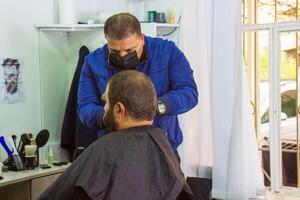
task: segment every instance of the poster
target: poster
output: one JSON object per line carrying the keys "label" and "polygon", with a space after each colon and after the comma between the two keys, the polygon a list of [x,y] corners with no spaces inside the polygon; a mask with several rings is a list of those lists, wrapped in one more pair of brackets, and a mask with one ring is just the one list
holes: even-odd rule
{"label": "poster", "polygon": [[0,59],[0,103],[8,103],[6,104],[21,102],[25,100],[24,91],[24,87],[22,78],[21,67],[22,67],[18,59],[8,58],[3,58],[5,59]]}

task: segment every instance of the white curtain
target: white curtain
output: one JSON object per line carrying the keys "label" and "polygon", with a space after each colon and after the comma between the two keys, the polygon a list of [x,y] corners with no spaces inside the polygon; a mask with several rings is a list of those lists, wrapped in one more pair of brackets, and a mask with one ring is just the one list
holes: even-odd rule
{"label": "white curtain", "polygon": [[187,0],[185,6],[181,21],[181,38],[180,43],[194,70],[199,92],[199,104],[194,110],[181,117],[181,124],[184,134],[184,142],[180,150],[184,172],[189,176],[210,177],[212,168],[213,187],[212,196],[219,199],[243,199],[256,198],[257,192],[264,190],[263,182],[257,146],[255,137],[253,120],[250,110],[250,102],[247,90],[247,83],[241,60],[241,0]]}
{"label": "white curtain", "polygon": [[199,103],[192,111],[180,116],[180,123],[182,130],[183,128],[184,141],[179,150],[182,161],[182,167],[185,174],[187,176],[210,178],[212,177],[212,139],[211,116],[210,83],[210,78],[211,54],[210,50],[211,48],[211,9],[206,9],[211,5],[211,1],[199,0],[187,0],[185,4],[181,19],[180,28],[180,36],[179,45],[187,57],[194,71],[194,77],[198,87],[199,97]]}

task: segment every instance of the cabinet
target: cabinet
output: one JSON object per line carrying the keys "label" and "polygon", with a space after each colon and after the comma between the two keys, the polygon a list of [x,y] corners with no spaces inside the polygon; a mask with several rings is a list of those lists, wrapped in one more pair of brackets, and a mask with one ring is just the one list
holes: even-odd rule
{"label": "cabinet", "polygon": [[[62,125],[67,98],[70,86],[78,59],[78,52],[81,46],[85,45],[92,51],[99,47],[103,46],[106,42],[103,31],[104,24],[87,25],[75,25],[71,26],[61,25],[40,25],[36,26],[38,34],[40,82],[41,106],[41,127],[50,130],[50,141],[54,142],[59,141],[60,131]],[[175,34],[179,27],[178,24],[143,23],[142,23],[141,24],[142,32],[147,36],[167,38],[176,42],[178,41],[178,34]]]}
{"label": "cabinet", "polygon": [[36,199],[47,189],[49,185],[53,183],[62,173],[59,173],[55,174],[39,178],[38,178],[31,180],[31,198],[32,200]]}
{"label": "cabinet", "polygon": [[4,179],[0,181],[0,199],[3,200],[35,200],[44,192],[46,188],[58,178],[69,165],[68,165],[58,167],[56,165],[49,169],[42,169],[38,168],[33,170],[27,170],[15,172],[12,171],[3,173]]}

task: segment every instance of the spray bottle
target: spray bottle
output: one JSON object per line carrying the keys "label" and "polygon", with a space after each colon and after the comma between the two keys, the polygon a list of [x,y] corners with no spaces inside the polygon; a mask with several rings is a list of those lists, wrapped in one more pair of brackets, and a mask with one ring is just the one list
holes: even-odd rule
{"label": "spray bottle", "polygon": [[51,166],[53,165],[54,157],[53,152],[51,146],[48,146],[48,165]]}

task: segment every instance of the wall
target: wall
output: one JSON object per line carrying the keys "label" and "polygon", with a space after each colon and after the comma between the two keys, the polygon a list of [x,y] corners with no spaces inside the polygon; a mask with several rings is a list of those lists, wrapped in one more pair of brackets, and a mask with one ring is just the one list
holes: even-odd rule
{"label": "wall", "polygon": [[[90,14],[91,15],[97,13],[114,12],[112,13],[123,12],[129,12],[135,15],[140,21],[144,21],[146,16],[146,12],[149,10],[156,10],[159,12],[166,12],[170,9],[175,10],[176,16],[175,14],[176,21],[177,21],[182,10],[184,2],[183,0],[174,0],[170,1],[162,0],[109,0],[109,4],[102,0],[76,0],[76,5],[78,17]],[[145,2],[146,5],[147,11],[145,11]]]}
{"label": "wall", "polygon": [[51,1],[44,1],[34,0],[22,1],[13,0],[9,1],[0,1],[1,12],[0,15],[0,23],[1,27],[0,36],[0,58],[11,57],[20,59],[22,66],[23,78],[25,86],[25,101],[21,103],[11,104],[0,104],[0,135],[14,134],[18,134],[26,132],[31,132],[35,134],[40,129],[40,108],[38,105],[40,104],[39,91],[39,74],[37,52],[37,34],[33,24],[44,23],[52,23],[52,8],[53,6]]}
{"label": "wall", "polygon": [[62,32],[49,32],[39,31],[40,64],[41,76],[41,87],[42,117],[41,122],[43,128],[48,129],[51,134],[50,137],[50,142],[55,142],[59,141],[65,109],[70,86],[77,64],[80,47],[84,44],[90,49],[90,51],[94,50],[105,43],[102,28],[93,31],[81,32],[71,32],[68,37]]}
{"label": "wall", "polygon": [[[0,36],[0,58],[11,57],[20,59],[23,70],[23,78],[25,89],[25,101],[20,103],[10,104],[0,104],[0,135],[10,135],[15,134],[18,136],[24,133],[31,133],[35,135],[43,128],[41,119],[42,115],[41,102],[40,96],[46,94],[50,96],[55,94],[55,88],[51,88],[44,91],[45,88],[41,88],[40,82],[47,81],[47,76],[41,77],[39,73],[47,73],[52,74],[58,72],[58,68],[54,73],[49,66],[42,64],[39,68],[38,45],[38,34],[34,26],[37,24],[47,24],[58,23],[58,0],[45,0],[41,1],[35,0],[20,1],[14,0],[9,1],[0,1],[1,12],[0,13],[0,23],[1,27]],[[145,17],[144,1],[136,0],[110,0],[109,4],[103,0],[76,0],[77,15],[80,16],[88,15],[88,13],[109,11],[118,12],[130,12],[134,14],[142,21]],[[68,69],[66,71],[68,78],[68,82],[62,82],[63,89],[67,91],[74,69],[74,65],[77,61],[77,49],[82,42],[73,40],[78,36],[75,36],[69,41],[72,48],[68,54],[65,47],[66,42],[59,42],[60,40],[64,41],[60,36],[57,38],[52,35],[45,36],[40,36],[48,47],[49,52],[44,52],[45,60],[51,60],[53,54],[59,55],[62,52],[62,57],[52,61],[58,63],[63,60],[66,62]],[[176,9],[176,18],[179,18],[180,8],[183,4],[183,0],[168,1],[148,0],[148,10],[167,11],[169,7]],[[49,102],[43,105],[44,111],[43,115],[54,109],[64,110],[66,96],[63,96],[59,105],[54,103]],[[61,119],[56,119],[50,116],[50,121],[58,120],[58,124],[52,137],[50,142],[57,142],[59,135],[59,125]],[[93,41],[92,49],[96,48],[97,41]],[[46,71],[41,71],[41,67],[46,67]],[[3,152],[0,147],[0,159]],[[63,54],[67,54],[67,58],[63,58]],[[99,46],[103,45],[100,40]]]}

